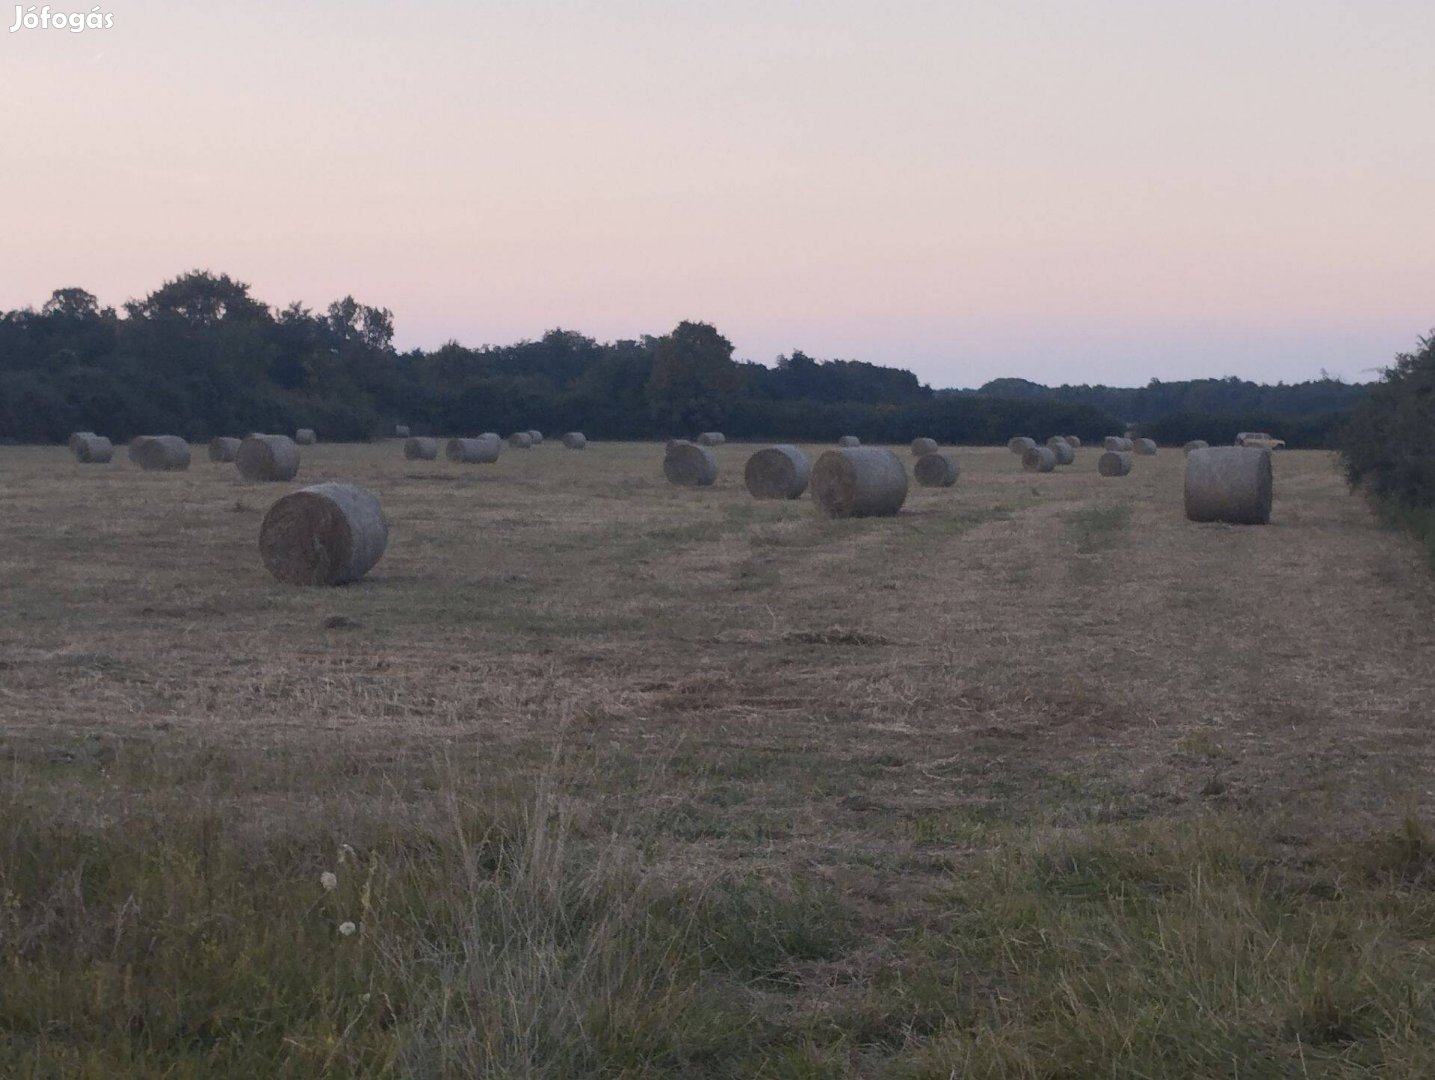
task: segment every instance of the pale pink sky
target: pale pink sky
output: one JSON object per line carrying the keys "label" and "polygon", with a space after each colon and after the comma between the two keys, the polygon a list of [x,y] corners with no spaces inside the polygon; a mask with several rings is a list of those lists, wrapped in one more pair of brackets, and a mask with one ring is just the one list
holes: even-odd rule
{"label": "pale pink sky", "polygon": [[240,3],[211,5],[105,0],[112,30],[10,32],[16,9],[0,5],[0,95],[6,114],[0,150],[0,309],[41,304],[55,286],[82,285],[115,306],[192,267],[231,273],[267,302],[324,305],[344,293],[394,310],[400,347],[512,342],[560,325],[605,339],[663,332],[685,317],[715,322],[743,357],[767,362],[791,349],[909,367],[934,385],[974,385],[996,376],[1118,384],[1222,374],[1293,381],[1328,371],[1361,380],[1435,324],[1435,1],[1130,0],[959,2],[532,0],[521,3]]}

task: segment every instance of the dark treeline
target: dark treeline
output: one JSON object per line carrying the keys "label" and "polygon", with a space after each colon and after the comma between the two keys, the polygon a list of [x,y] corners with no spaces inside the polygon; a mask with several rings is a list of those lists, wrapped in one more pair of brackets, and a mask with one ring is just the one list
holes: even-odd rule
{"label": "dark treeline", "polygon": [[1348,479],[1435,539],[1435,329],[1421,341],[1417,352],[1399,354],[1380,382],[1374,385],[1368,398],[1355,408],[1342,434],[1341,448]]}
{"label": "dark treeline", "polygon": [[902,442],[923,434],[950,443],[992,443],[1016,434],[1102,436],[1137,422],[1143,433],[1171,443],[1195,436],[1223,442],[1242,429],[1269,429],[1296,445],[1327,445],[1336,423],[1365,390],[1328,379],[1292,387],[1264,387],[1232,380],[1158,384],[1137,390],[1096,387],[1043,388],[1020,380],[1001,380],[976,391],[934,391],[903,370],[848,360],[818,361],[797,350],[772,366],[732,360],[732,345],[708,324],[686,321],[665,335],[602,343],[572,331],[552,330],[537,341],[473,348],[451,342],[435,350],[395,351],[391,312],[345,297],[318,313],[298,304],[271,309],[230,277],[198,271],[181,276],[116,312],[79,287],[57,290],[41,308],[0,313],[0,439],[53,443],[77,429],[92,429],[122,440],[141,433],[170,432],[198,441],[214,435],[313,427],[326,439],[355,441],[390,432],[396,422],[431,434],[579,429],[596,438],[659,438],[717,428],[734,437],[826,441],[852,433],[868,441]]}

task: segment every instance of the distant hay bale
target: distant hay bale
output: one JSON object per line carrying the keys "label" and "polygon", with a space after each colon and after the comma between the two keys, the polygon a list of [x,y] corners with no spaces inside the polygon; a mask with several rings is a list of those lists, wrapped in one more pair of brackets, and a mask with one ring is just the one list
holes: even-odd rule
{"label": "distant hay bale", "polygon": [[542,444],[544,440],[543,434],[539,431],[535,429],[530,429],[527,433],[533,446],[536,446]]}
{"label": "distant hay bale", "polygon": [[1036,446],[1035,440],[1029,437],[1013,437],[1007,444],[1008,448],[1011,452],[1020,456],[1025,454],[1026,451]]}
{"label": "distant hay bale", "polygon": [[1186,457],[1184,493],[1185,513],[1189,520],[1199,522],[1223,522],[1235,524],[1267,524],[1270,519],[1273,491],[1271,454],[1264,449],[1253,447],[1207,447],[1194,450]]}
{"label": "distant hay bale", "polygon": [[679,438],[669,439],[665,446],[665,452],[670,451],[676,446],[688,444],[690,440]]}
{"label": "distant hay bale", "polygon": [[414,460],[431,461],[436,460],[438,453],[438,442],[436,438],[422,437],[410,437],[405,440],[404,447],[404,456],[406,460]]}
{"label": "distant hay bale", "polygon": [[1105,451],[1098,460],[1098,470],[1100,475],[1104,477],[1119,477],[1128,475],[1132,466],[1132,453],[1128,451]]}
{"label": "distant hay bale", "polygon": [[410,426],[399,424],[394,427],[394,438],[405,439],[410,438]]}
{"label": "distant hay bale", "polygon": [[800,497],[807,488],[811,473],[811,462],[797,446],[782,444],[759,450],[748,459],[744,472],[745,485],[752,497],[759,499],[794,499]]}
{"label": "distant hay bale", "polygon": [[241,442],[237,437],[213,437],[208,446],[208,457],[211,462],[222,463],[229,463],[234,462]]}
{"label": "distant hay bale", "polygon": [[253,434],[242,440],[234,460],[242,480],[254,482],[284,482],[292,480],[298,473],[300,457],[296,442],[285,435]]}
{"label": "distant hay bale", "polygon": [[843,435],[837,441],[838,447],[856,447],[861,446],[861,442],[860,438],[854,435]]}
{"label": "distant hay bale", "polygon": [[1074,464],[1075,452],[1069,443],[1063,440],[1052,444],[1047,447],[1054,455],[1056,465],[1062,466]]}
{"label": "distant hay bale", "polygon": [[1022,466],[1024,470],[1044,473],[1053,471],[1057,460],[1055,452],[1050,448],[1033,446],[1024,452],[1022,456]]}
{"label": "distant hay bale", "polygon": [[188,443],[181,437],[170,435],[140,437],[131,444],[130,457],[141,469],[148,471],[177,471],[189,469],[191,461],[191,451]]}
{"label": "distant hay bale", "polygon": [[563,435],[561,440],[564,447],[571,450],[581,450],[586,448],[587,442],[585,435],[580,432],[568,432]]}
{"label": "distant hay bale", "polygon": [[509,436],[508,442],[510,447],[516,449],[530,449],[534,445],[530,433],[526,431],[515,432]]}
{"label": "distant hay bale", "polygon": [[697,444],[704,447],[711,447],[721,445],[725,443],[725,437],[723,433],[719,432],[704,432],[699,435],[696,440]]}
{"label": "distant hay bale", "polygon": [[299,445],[314,445],[317,441],[317,436],[314,429],[305,428],[301,428],[296,431],[293,441]]}
{"label": "distant hay bale", "polygon": [[919,457],[914,466],[914,474],[918,484],[928,487],[948,487],[954,485],[960,474],[960,468],[952,453],[932,452]]}
{"label": "distant hay bale", "polygon": [[1073,435],[1069,435],[1064,437],[1070,446],[1071,445],[1074,449],[1080,449],[1082,445],[1081,439],[1077,436]]}
{"label": "distant hay bale", "polygon": [[1137,455],[1150,456],[1157,454],[1157,444],[1152,440],[1148,438],[1139,438],[1134,440],[1132,448]]}
{"label": "distant hay bale", "polygon": [[914,457],[919,457],[938,452],[939,446],[936,440],[926,437],[920,437],[913,440],[911,444],[911,452]]}
{"label": "distant hay bale", "polygon": [[475,438],[488,439],[499,442],[501,444],[503,441],[501,436],[495,432],[485,432],[480,434]]}
{"label": "distant hay bale", "polygon": [[1053,447],[1058,444],[1070,445],[1066,436],[1058,435],[1054,435],[1049,437],[1045,444],[1049,447]]}
{"label": "distant hay bale", "polygon": [[1187,442],[1183,448],[1184,452],[1188,454],[1194,450],[1208,448],[1210,444],[1206,440],[1196,439]]}
{"label": "distant hay bale", "polygon": [[384,555],[389,529],[377,499],[366,489],[347,483],[325,483],[303,488],[280,499],[267,512],[260,528],[259,547],[264,566],[281,582],[298,585],[341,585],[359,580]]}
{"label": "distant hay bale", "polygon": [[710,447],[680,440],[670,444],[665,454],[663,467],[664,475],[669,482],[681,486],[708,486],[714,483],[718,475],[718,464],[716,456]]}
{"label": "distant hay bale", "polygon": [[449,461],[462,464],[484,464],[497,462],[501,453],[502,441],[495,435],[486,435],[471,439],[452,438],[446,443],[445,454]]}
{"label": "distant hay bale", "polygon": [[155,437],[142,435],[133,437],[128,444],[127,449],[127,457],[132,463],[139,464],[140,456],[140,448],[144,442]]}
{"label": "distant hay bale", "polygon": [[895,453],[888,448],[861,447],[830,450],[823,453],[812,470],[811,485],[813,500],[825,515],[839,518],[895,515],[904,503],[908,490],[908,479],[905,467]]}
{"label": "distant hay bale", "polygon": [[70,438],[71,449],[78,463],[110,463],[113,453],[113,446],[109,438],[90,433],[77,433]]}
{"label": "distant hay bale", "polygon": [[1107,436],[1104,440],[1104,447],[1107,451],[1118,452],[1130,452],[1133,448],[1132,440],[1118,436]]}

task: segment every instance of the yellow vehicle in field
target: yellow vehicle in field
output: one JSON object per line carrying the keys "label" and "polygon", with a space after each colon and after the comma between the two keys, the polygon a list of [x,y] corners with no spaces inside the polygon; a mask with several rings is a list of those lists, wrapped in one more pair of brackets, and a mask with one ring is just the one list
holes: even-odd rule
{"label": "yellow vehicle in field", "polygon": [[1236,437],[1235,446],[1248,446],[1272,450],[1285,447],[1285,440],[1273,438],[1269,433],[1259,432],[1241,432]]}

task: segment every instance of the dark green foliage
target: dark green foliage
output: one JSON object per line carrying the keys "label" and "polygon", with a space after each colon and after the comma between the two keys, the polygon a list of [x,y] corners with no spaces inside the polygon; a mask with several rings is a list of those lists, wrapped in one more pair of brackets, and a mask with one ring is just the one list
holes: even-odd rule
{"label": "dark green foliage", "polygon": [[1401,354],[1351,416],[1341,439],[1342,458],[1349,482],[1404,511],[1435,509],[1435,331],[1421,340],[1418,352]]}

